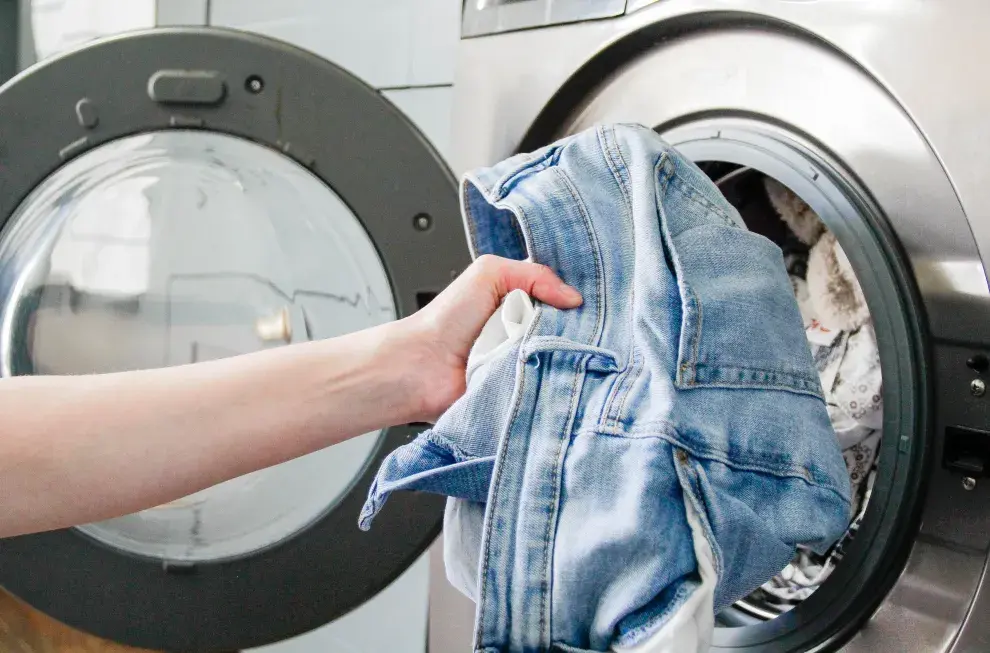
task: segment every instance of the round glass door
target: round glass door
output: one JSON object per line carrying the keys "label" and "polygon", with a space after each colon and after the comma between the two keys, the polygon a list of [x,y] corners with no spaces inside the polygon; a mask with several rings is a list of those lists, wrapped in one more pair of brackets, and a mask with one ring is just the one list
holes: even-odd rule
{"label": "round glass door", "polygon": [[[187,364],[340,335],[386,322],[397,317],[392,291],[377,249],[354,214],[326,184],[299,164],[272,149],[237,137],[212,132],[171,130],[129,136],[88,151],[61,168],[36,187],[12,215],[0,240],[0,360],[3,375],[100,373]],[[291,537],[325,514],[349,488],[376,450],[380,434],[376,432],[280,465],[249,474],[156,508],[78,529],[115,550],[172,561],[200,562],[246,556]]]}

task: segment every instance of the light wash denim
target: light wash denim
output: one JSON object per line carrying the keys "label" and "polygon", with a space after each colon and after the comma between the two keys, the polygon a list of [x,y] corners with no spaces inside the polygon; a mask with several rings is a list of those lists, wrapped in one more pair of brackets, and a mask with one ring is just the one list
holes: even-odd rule
{"label": "light wash denim", "polygon": [[657,631],[699,586],[698,566],[686,517],[686,504],[696,511],[715,557],[715,611],[747,595],[788,564],[798,543],[822,552],[844,533],[850,517],[848,476],[830,421],[781,252],[773,242],[740,228],[738,214],[701,171],[644,126],[617,125],[598,127],[466,175],[462,187],[462,208],[473,255],[489,253],[547,264],[584,295],[583,307],[565,312],[540,304],[524,337],[471,376],[466,394],[428,431],[384,460],[359,522],[366,530],[391,491],[418,490],[448,495],[445,554],[450,580],[477,601],[475,651],[604,651],[641,642]]}

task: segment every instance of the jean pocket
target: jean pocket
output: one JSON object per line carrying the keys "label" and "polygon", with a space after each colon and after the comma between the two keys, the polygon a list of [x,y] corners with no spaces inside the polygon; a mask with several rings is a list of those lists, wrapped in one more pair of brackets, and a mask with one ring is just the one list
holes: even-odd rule
{"label": "jean pocket", "polygon": [[359,529],[368,530],[374,518],[383,507],[391,493],[397,491],[421,491],[479,502],[486,502],[496,456],[467,458],[452,445],[447,445],[428,430],[412,442],[393,451],[383,462],[369,490],[369,494],[359,517]]}
{"label": "jean pocket", "polygon": [[708,387],[747,387],[780,389],[822,396],[819,379],[811,357],[799,311],[779,248],[765,237],[727,225],[707,223],[666,238],[680,293],[682,316],[676,383],[681,388]]}

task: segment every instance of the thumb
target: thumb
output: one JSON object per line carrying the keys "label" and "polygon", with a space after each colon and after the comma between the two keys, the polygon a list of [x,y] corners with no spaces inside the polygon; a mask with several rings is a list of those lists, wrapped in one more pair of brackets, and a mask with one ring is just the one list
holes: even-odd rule
{"label": "thumb", "polygon": [[539,301],[561,309],[574,308],[582,304],[583,298],[577,290],[563,282],[551,269],[544,265],[521,261],[501,259],[498,266],[497,285],[500,296],[503,296],[514,290],[521,289]]}

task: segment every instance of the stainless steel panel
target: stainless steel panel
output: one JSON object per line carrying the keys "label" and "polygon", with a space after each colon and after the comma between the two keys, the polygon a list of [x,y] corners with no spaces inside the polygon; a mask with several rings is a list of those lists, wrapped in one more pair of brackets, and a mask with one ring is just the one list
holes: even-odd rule
{"label": "stainless steel panel", "polygon": [[[700,10],[753,9],[808,29],[821,28],[821,40],[769,30],[718,30],[669,41],[614,72],[566,127],[571,131],[596,121],[623,120],[662,124],[699,112],[726,110],[752,112],[790,122],[837,154],[876,196],[884,211],[894,218],[925,298],[933,332],[940,338],[969,342],[990,340],[990,294],[973,234],[990,246],[990,185],[971,183],[963,193],[958,180],[972,177],[971,167],[990,169],[990,155],[981,154],[982,160],[959,164],[966,171],[954,177],[944,166],[945,157],[915,120],[914,109],[860,64],[831,48],[830,44],[844,39],[861,49],[864,38],[882,42],[881,50],[897,47],[914,50],[915,72],[932,54],[916,45],[931,38],[930,31],[908,20],[913,35],[870,26],[901,17],[898,12],[880,16],[882,3],[743,1],[671,1],[657,3],[622,19],[586,23],[540,30],[538,38],[526,31],[461,42],[454,133],[456,170],[461,170],[498,159],[514,151],[543,106],[580,65],[621,36],[650,24],[693,14],[703,16]],[[957,1],[952,15],[975,11],[975,2]],[[975,101],[990,115],[990,95],[979,92]],[[975,142],[959,136],[959,125],[954,125],[955,146]]]}
{"label": "stainless steel panel", "polygon": [[982,552],[949,548],[940,542],[918,539],[902,576],[874,616],[843,649],[846,653],[936,653],[967,650],[952,647],[960,625],[966,616],[975,588],[979,583],[985,560]]}
{"label": "stainless steel panel", "polygon": [[[656,24],[676,25],[677,29],[655,35],[648,48],[610,68],[558,126],[568,133],[598,122],[618,120],[670,126],[713,112],[742,113],[789,125],[841,164],[872,197],[891,222],[911,264],[937,345],[934,352],[939,431],[950,423],[990,423],[987,409],[963,396],[966,344],[990,343],[990,297],[985,270],[990,254],[990,147],[990,88],[976,83],[981,59],[990,49],[984,37],[990,22],[990,7],[979,0],[877,2],[750,0],[630,0],[626,17],[462,40],[455,85],[454,164],[457,172],[496,161],[515,152],[549,101],[587,62],[634,32]],[[962,489],[959,478],[939,469],[938,439],[921,529],[903,573],[873,618],[845,648],[850,651],[978,651],[990,647],[990,596],[981,586],[990,538],[990,488]],[[687,33],[690,23],[707,23],[709,30]]]}

